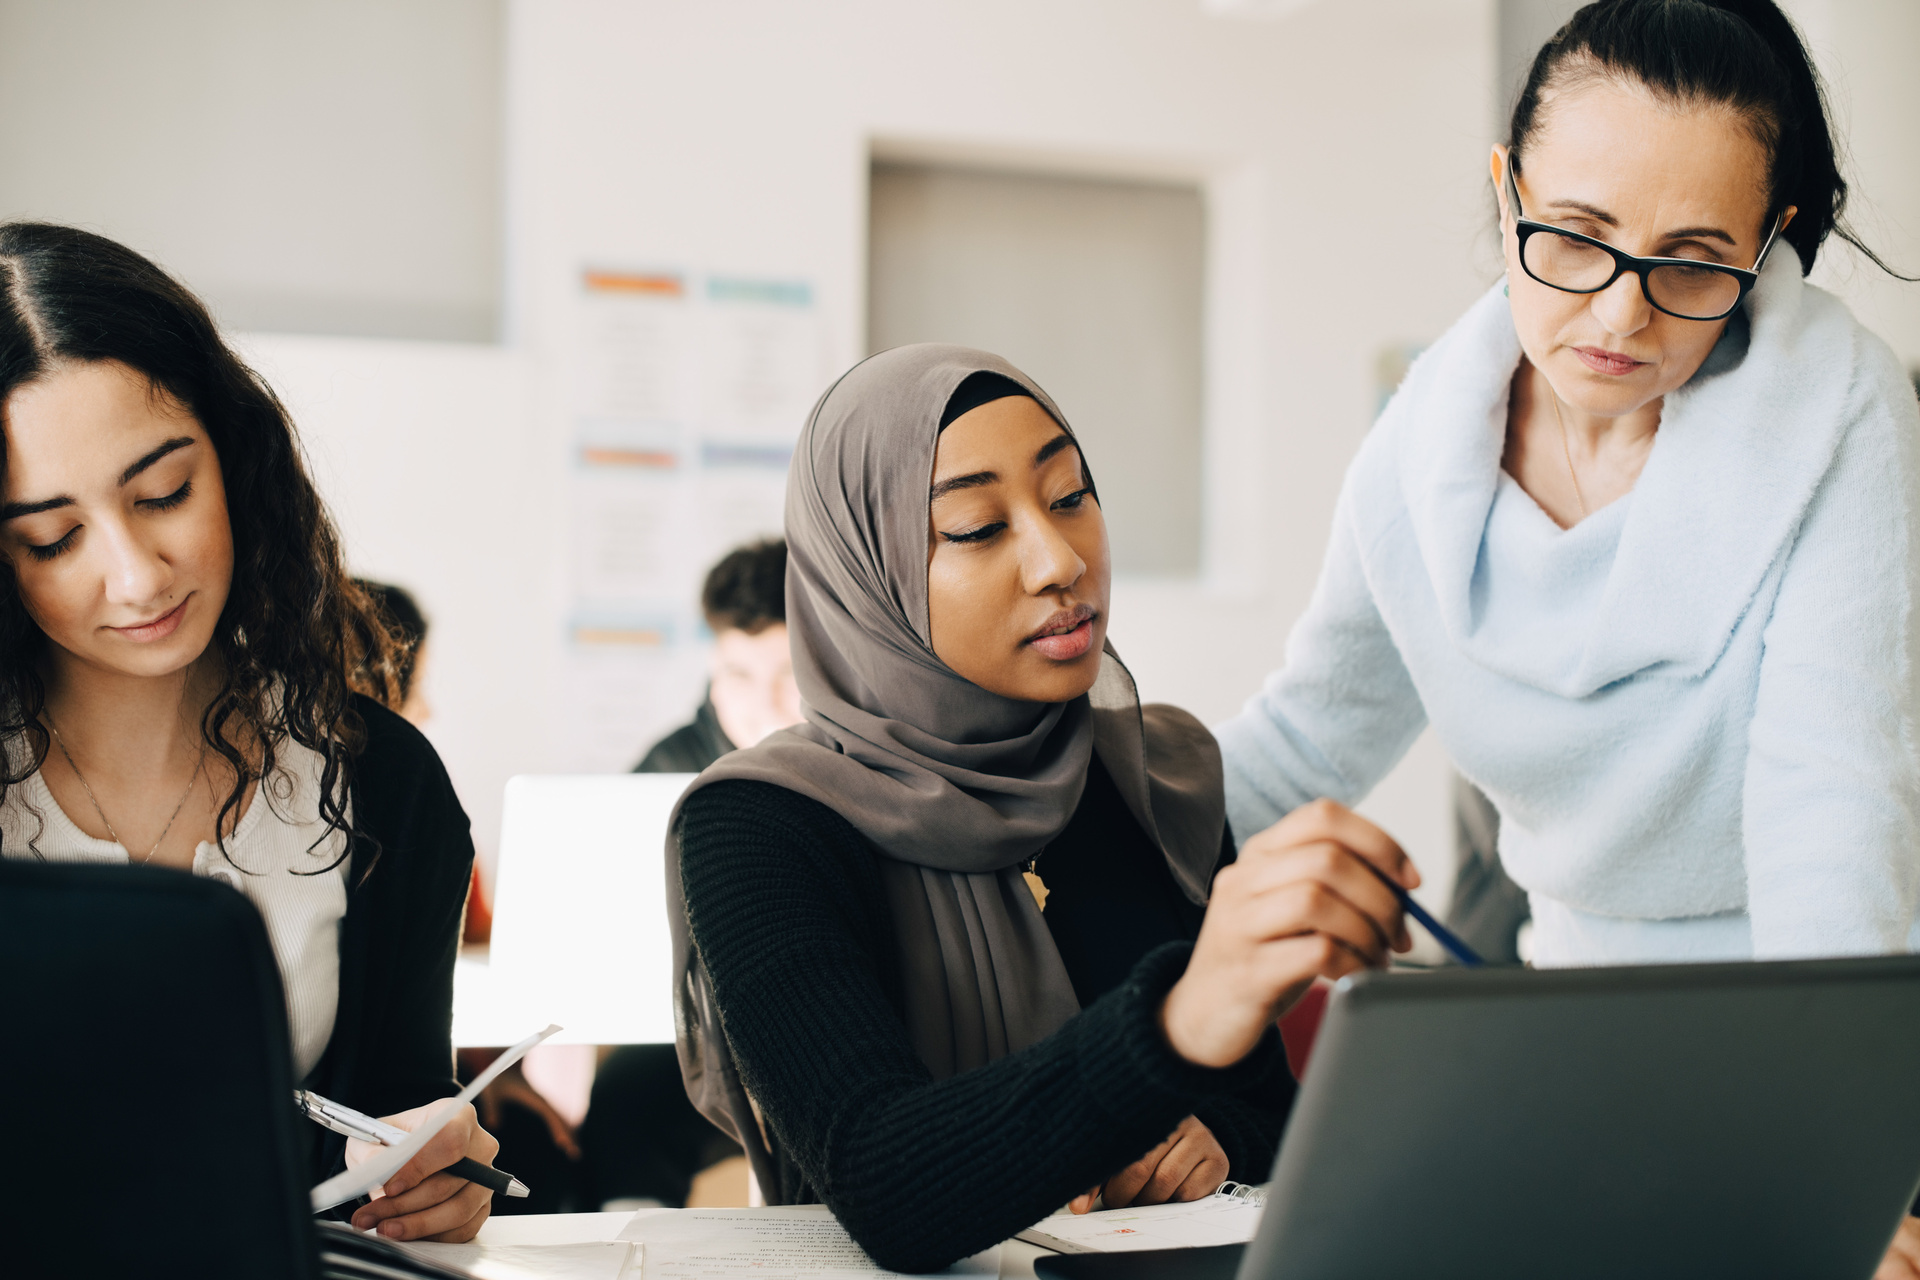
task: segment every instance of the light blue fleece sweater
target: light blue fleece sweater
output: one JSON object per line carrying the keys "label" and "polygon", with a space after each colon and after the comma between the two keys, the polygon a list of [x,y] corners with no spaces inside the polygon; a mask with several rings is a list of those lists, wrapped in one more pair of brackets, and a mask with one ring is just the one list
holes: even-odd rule
{"label": "light blue fleece sweater", "polygon": [[1278,670],[1238,717],[1221,727],[1230,818],[1241,839],[1319,795],[1351,803],[1368,793],[1430,722],[1455,763],[1500,809],[1502,863],[1533,899],[1536,963],[1567,964],[1888,952],[1907,949],[1920,899],[1920,756],[1916,756],[1915,586],[1920,567],[1920,410],[1898,360],[1831,295],[1802,282],[1794,254],[1777,254],[1702,373],[1666,399],[1658,435],[1632,494],[1563,532],[1501,469],[1510,384],[1522,352],[1499,285],[1418,360],[1346,475],[1322,577]]}

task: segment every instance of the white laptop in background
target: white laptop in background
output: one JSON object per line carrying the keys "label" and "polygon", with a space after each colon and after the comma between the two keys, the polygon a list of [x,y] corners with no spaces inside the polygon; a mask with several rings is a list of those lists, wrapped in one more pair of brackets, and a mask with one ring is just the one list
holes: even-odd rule
{"label": "white laptop in background", "polygon": [[604,1044],[670,1043],[675,1039],[671,991],[671,948],[664,897],[664,845],[668,819],[694,774],[626,774],[617,775],[513,777],[506,786],[489,958],[485,964],[463,958],[456,974],[454,1042],[462,1047],[512,1043],[530,1027],[556,1022],[565,1029],[553,1042]]}

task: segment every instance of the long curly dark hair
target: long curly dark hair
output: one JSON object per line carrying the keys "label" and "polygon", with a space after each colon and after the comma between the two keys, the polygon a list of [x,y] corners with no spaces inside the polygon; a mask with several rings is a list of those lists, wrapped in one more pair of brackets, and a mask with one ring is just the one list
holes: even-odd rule
{"label": "long curly dark hair", "polygon": [[[0,408],[20,388],[65,363],[112,361],[127,366],[189,410],[209,436],[223,474],[234,550],[233,577],[211,644],[219,658],[220,686],[201,719],[206,746],[228,764],[235,780],[215,823],[222,852],[250,784],[272,780],[288,739],[321,755],[320,817],[330,830],[347,833],[344,853],[317,873],[338,867],[364,840],[377,860],[379,847],[350,821],[344,803],[366,732],[351,696],[360,691],[391,705],[397,702],[395,637],[343,566],[339,537],[309,476],[293,424],[278,396],[224,342],[203,303],[158,266],[116,242],[76,228],[16,221],[0,226]],[[48,640],[24,608],[10,564],[0,558],[0,742],[28,748],[6,751],[0,769],[0,798],[41,766],[49,750],[42,666]]]}

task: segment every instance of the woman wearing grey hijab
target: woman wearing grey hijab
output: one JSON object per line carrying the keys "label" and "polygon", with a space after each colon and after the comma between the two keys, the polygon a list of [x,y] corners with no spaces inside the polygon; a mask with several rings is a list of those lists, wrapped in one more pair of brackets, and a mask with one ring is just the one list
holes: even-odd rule
{"label": "woman wearing grey hijab", "polygon": [[1247,844],[1232,867],[1217,744],[1190,714],[1138,701],[1131,676],[1105,641],[1109,571],[1104,519],[1077,443],[1046,393],[1001,359],[961,347],[925,345],[887,351],[854,368],[817,404],[797,448],[787,491],[787,619],[806,723],[717,761],[684,795],[668,846],[681,1067],[694,1103],[743,1144],[769,1203],[825,1202],[876,1261],[901,1270],[934,1270],[1009,1236],[1059,1207],[1197,1199],[1227,1177],[1265,1178],[1295,1089],[1272,1021],[1314,978],[1379,964],[1406,941],[1394,897],[1360,861],[1363,856],[1408,886],[1418,878],[1392,841],[1346,811],[1312,807]]}

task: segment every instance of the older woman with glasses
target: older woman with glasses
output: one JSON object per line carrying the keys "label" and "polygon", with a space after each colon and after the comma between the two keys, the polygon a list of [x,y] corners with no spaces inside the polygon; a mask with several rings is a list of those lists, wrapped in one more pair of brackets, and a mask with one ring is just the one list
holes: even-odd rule
{"label": "older woman with glasses", "polygon": [[1277,672],[1238,718],[1220,729],[1232,829],[1251,836],[1308,800],[1361,798],[1430,723],[1457,765],[1499,808],[1501,860],[1532,900],[1536,964],[1569,965],[1907,951],[1920,899],[1920,767],[1916,761],[1916,402],[1898,360],[1835,299],[1804,281],[1829,233],[1858,244],[1839,221],[1846,194],[1817,80],[1797,32],[1771,0],[1601,0],[1582,9],[1539,53],[1492,167],[1508,273],[1421,358],[1361,450],[1342,491],[1322,580]]}

